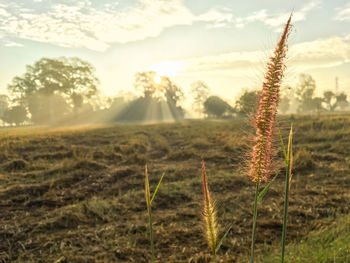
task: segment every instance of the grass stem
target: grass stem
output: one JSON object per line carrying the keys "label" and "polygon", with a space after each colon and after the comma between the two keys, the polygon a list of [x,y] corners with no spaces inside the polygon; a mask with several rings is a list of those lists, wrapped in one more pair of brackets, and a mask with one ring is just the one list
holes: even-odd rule
{"label": "grass stem", "polygon": [[254,258],[255,242],[256,225],[257,213],[258,196],[259,194],[259,182],[257,182],[256,185],[255,198],[254,203],[253,214],[253,218],[252,235],[251,248],[250,263],[252,263],[254,262]]}
{"label": "grass stem", "polygon": [[287,222],[288,206],[289,188],[289,169],[286,169],[286,176],[285,187],[285,191],[284,210],[283,224],[282,239],[282,251],[281,262],[284,263],[285,250],[285,246],[287,227]]}
{"label": "grass stem", "polygon": [[[288,211],[289,195],[292,175],[293,155],[292,147],[293,141],[292,139],[293,135],[293,130],[291,125],[290,133],[289,134],[288,147],[286,159],[286,175],[285,188],[284,209],[283,225],[282,236],[282,245],[281,258],[281,262],[284,263],[285,251],[285,247],[287,228],[287,219]],[[285,148],[283,144],[283,139],[282,142],[282,146],[285,152]]]}
{"label": "grass stem", "polygon": [[150,240],[152,255],[152,263],[155,262],[154,244],[153,236],[152,221],[152,217],[151,206],[149,209],[149,217],[150,233]]}

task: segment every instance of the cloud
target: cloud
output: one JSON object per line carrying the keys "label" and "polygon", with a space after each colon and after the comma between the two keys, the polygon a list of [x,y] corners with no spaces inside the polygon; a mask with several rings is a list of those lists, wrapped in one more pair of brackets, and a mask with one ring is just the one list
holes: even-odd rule
{"label": "cloud", "polygon": [[207,27],[210,28],[229,27],[229,25],[233,23],[234,21],[233,15],[230,9],[210,9],[208,12],[201,14],[194,18],[194,21],[204,22],[208,23]]}
{"label": "cloud", "polygon": [[217,55],[211,56],[207,56],[185,60],[182,64],[183,66],[182,72],[185,73],[213,72],[214,71],[229,71],[231,72],[235,70],[243,71],[252,66],[259,61],[256,58],[261,57],[262,53],[257,51],[252,52],[233,52]]}
{"label": "cloud", "polygon": [[6,5],[0,3],[0,32],[10,37],[15,37],[49,43],[65,47],[71,47],[75,48],[82,47],[97,51],[104,51],[114,43],[125,43],[142,40],[151,37],[157,37],[164,29],[179,25],[191,25],[197,22],[205,23],[208,28],[226,27],[233,22],[233,16],[229,10],[223,8],[219,9],[211,9],[204,13],[196,16],[185,6],[182,0],[140,0],[135,4],[123,9],[118,9],[118,4],[104,4],[102,9],[94,7],[91,1],[87,0],[74,1],[68,0],[57,0],[50,4],[49,1],[33,0],[37,5],[41,1],[39,10],[25,8],[23,4],[15,1],[10,4]]}
{"label": "cloud", "polygon": [[335,20],[342,21],[350,21],[350,2],[348,3],[343,7],[335,9],[337,10],[337,13],[335,17]]}
{"label": "cloud", "polygon": [[[247,24],[258,21],[274,28],[279,28],[287,19],[290,13],[275,13],[271,14],[266,10],[259,10],[245,17],[234,17],[232,10],[225,8],[213,8],[199,15],[195,15],[187,8],[182,0],[139,0],[134,4],[126,8],[119,7],[118,3],[101,5],[98,7],[89,0],[57,0],[53,1],[33,0],[30,5],[27,1],[14,0],[10,2],[6,0],[0,0],[0,34],[10,38],[14,37],[48,43],[65,47],[79,48],[83,47],[92,50],[103,52],[115,43],[127,43],[157,36],[167,28],[180,25],[191,25],[195,23],[203,23],[208,28],[243,27]],[[305,19],[307,13],[318,5],[319,1],[311,0],[299,10],[294,12],[293,22]]]}
{"label": "cloud", "polygon": [[[287,63],[298,71],[302,71],[311,69],[331,67],[343,64],[350,61],[350,34],[342,38],[340,37],[333,37],[300,43],[290,46],[288,54],[289,59]],[[248,52],[233,52],[212,56],[207,56],[196,58],[192,58],[181,62],[184,66],[180,73],[184,74],[203,73],[209,73],[213,74],[217,73],[229,75],[240,75],[250,69],[259,68],[264,64],[263,60],[267,60],[266,51],[252,51]],[[268,53],[272,54],[272,49]]]}
{"label": "cloud", "polygon": [[12,15],[6,10],[4,5],[0,5],[0,17],[9,17]]}
{"label": "cloud", "polygon": [[291,47],[291,62],[297,67],[306,69],[321,68],[337,66],[350,61],[350,35],[343,37],[335,37],[323,39],[320,39],[308,42],[297,44]]}
{"label": "cloud", "polygon": [[125,43],[133,41],[142,40],[148,37],[154,37],[158,35],[166,28],[176,25],[188,25],[193,23],[194,18],[191,12],[186,8],[181,0],[141,0],[135,5],[123,10],[117,12],[107,6],[103,9],[94,8],[89,0],[74,2],[74,5],[66,1],[47,6],[45,12],[40,12],[22,7],[24,6],[15,2],[8,5],[0,5],[0,31],[11,37],[16,37],[50,43],[61,46],[68,47],[83,47],[98,51],[103,51],[107,49],[111,43]]}
{"label": "cloud", "polygon": [[[200,15],[194,18],[195,21],[204,22],[208,22],[207,28],[229,27],[233,26],[237,28],[242,28],[248,24],[256,22],[261,22],[266,25],[279,31],[288,19],[290,15],[292,10],[285,12],[272,12],[266,9],[255,11],[248,15],[244,17],[234,16],[232,10],[225,8],[217,9],[212,9],[207,12]],[[320,0],[311,0],[305,4],[299,9],[293,12],[293,23],[305,20],[308,13],[320,6]]]}
{"label": "cloud", "polygon": [[23,47],[23,45],[19,43],[12,41],[6,40],[2,41],[4,42],[4,46],[7,47]]}
{"label": "cloud", "polygon": [[[261,22],[273,28],[280,30],[280,27],[285,24],[290,15],[291,11],[285,12],[274,12],[270,13],[265,9],[253,12],[250,16],[244,17],[236,17],[236,27],[240,28],[249,23],[256,22]],[[308,13],[314,9],[320,6],[320,0],[312,0],[299,9],[293,12],[293,23],[305,20]]]}

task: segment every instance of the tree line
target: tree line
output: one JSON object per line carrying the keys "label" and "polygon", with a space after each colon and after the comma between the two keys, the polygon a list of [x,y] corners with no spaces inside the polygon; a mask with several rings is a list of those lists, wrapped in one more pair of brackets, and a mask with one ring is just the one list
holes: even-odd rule
{"label": "tree line", "polygon": [[[344,110],[350,106],[347,95],[344,91],[337,91],[327,90],[323,92],[323,96],[316,96],[316,83],[312,76],[305,74],[301,74],[299,77],[299,81],[294,88],[289,86],[283,88],[281,92],[282,94],[279,106],[279,111],[283,114],[290,112],[291,113],[309,113],[332,112],[338,110]],[[256,110],[255,108],[260,95],[258,90],[245,90],[235,102],[234,106],[230,105],[228,102],[217,96],[209,96],[209,88],[202,82],[198,82],[192,87],[192,91],[194,94],[194,110],[200,113],[204,116],[209,117],[222,118],[240,115],[250,115]]]}
{"label": "tree line", "polygon": [[[179,120],[185,118],[185,112],[183,105],[185,96],[181,88],[168,77],[164,76],[158,76],[156,72],[150,71],[135,73],[134,88],[141,95],[132,97],[120,96],[112,98],[103,97],[98,88],[99,81],[95,73],[95,68],[88,62],[78,58],[61,58],[43,58],[26,67],[26,72],[21,76],[15,76],[8,86],[9,96],[0,94],[0,120],[10,125],[19,125],[23,123],[32,124],[77,124],[94,120],[98,122],[129,121],[144,121]],[[327,111],[344,110],[349,104],[346,93],[328,90],[324,92],[322,97],[315,96],[316,84],[314,79],[309,75],[302,74],[298,83],[295,88],[288,87],[283,90],[279,110],[283,113],[295,111],[309,113]],[[190,92],[193,98],[192,108],[200,117],[215,118],[229,118],[239,115],[249,115],[255,110],[255,106],[259,96],[259,92],[255,90],[245,90],[236,101],[234,106],[218,96],[212,94],[207,84],[202,81],[198,81],[191,84]]]}
{"label": "tree line", "polygon": [[94,120],[99,122],[122,121],[141,121],[148,117],[153,120],[174,119],[183,119],[185,112],[181,105],[184,95],[182,91],[170,78],[162,76],[158,84],[154,80],[156,73],[152,71],[140,72],[135,75],[134,88],[142,95],[130,98],[119,96],[112,98],[105,98],[98,89],[99,81],[95,73],[95,68],[89,63],[78,58],[71,58],[61,57],[59,58],[43,58],[33,64],[26,67],[26,72],[21,76],[14,77],[8,86],[9,96],[0,94],[0,119],[9,125],[32,124],[76,124],[80,122],[90,122]]}
{"label": "tree line", "polygon": [[93,107],[93,102],[95,97],[98,93],[97,85],[100,83],[95,75],[95,70],[91,64],[78,58],[68,58],[62,57],[57,59],[43,58],[33,64],[26,67],[26,72],[21,76],[14,77],[8,87],[8,89],[11,99],[3,94],[1,97],[1,103],[2,107],[0,117],[6,123],[18,125],[26,121],[30,121],[36,124],[55,123],[70,114],[77,115],[85,106]]}

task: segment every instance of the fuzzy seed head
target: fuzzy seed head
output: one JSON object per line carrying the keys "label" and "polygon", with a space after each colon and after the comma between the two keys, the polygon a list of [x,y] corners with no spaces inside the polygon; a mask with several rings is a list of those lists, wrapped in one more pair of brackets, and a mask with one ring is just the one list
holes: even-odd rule
{"label": "fuzzy seed head", "polygon": [[251,154],[251,158],[249,176],[253,182],[258,183],[263,181],[267,181],[272,171],[272,157],[273,159],[272,142],[276,116],[279,99],[279,93],[285,67],[284,60],[286,56],[287,49],[287,40],[291,27],[291,16],[290,16],[285,26],[284,30],[273,54],[270,58],[267,67],[267,71],[264,80],[258,106],[258,110],[255,118],[254,125],[256,129],[256,134],[254,138],[254,146]]}
{"label": "fuzzy seed head", "polygon": [[205,225],[205,234],[212,254],[216,254],[215,253],[217,241],[217,226],[216,211],[215,206],[212,201],[210,197],[210,195],[207,178],[206,174],[206,170],[204,161],[202,161],[202,178],[203,200],[203,205],[202,212],[203,218]]}

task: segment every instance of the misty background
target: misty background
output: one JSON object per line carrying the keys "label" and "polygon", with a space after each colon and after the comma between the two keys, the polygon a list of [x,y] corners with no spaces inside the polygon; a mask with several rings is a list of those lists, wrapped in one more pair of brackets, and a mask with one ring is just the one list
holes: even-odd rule
{"label": "misty background", "polygon": [[[61,57],[59,58],[43,58],[37,61],[32,65],[27,65],[25,73],[14,77],[8,85],[8,94],[0,94],[0,117],[3,126],[22,125],[71,125],[97,123],[130,122],[166,122],[180,120],[187,118],[233,118],[251,115],[255,110],[255,105],[258,100],[260,87],[242,90],[236,99],[227,97],[223,98],[215,94],[209,86],[203,81],[199,80],[191,83],[189,95],[169,77],[160,75],[154,71],[139,72],[135,74],[133,88],[128,94],[121,93],[113,97],[103,95],[99,88],[99,80],[92,64],[77,57]],[[281,99],[279,108],[280,114],[319,114],[330,112],[349,110],[350,106],[346,93],[339,89],[336,77],[334,89],[324,91],[321,96],[317,95],[317,85],[312,76],[307,74],[300,74],[298,83],[293,87],[284,85],[281,89]],[[184,102],[187,95],[191,101],[191,108],[185,108]]]}

